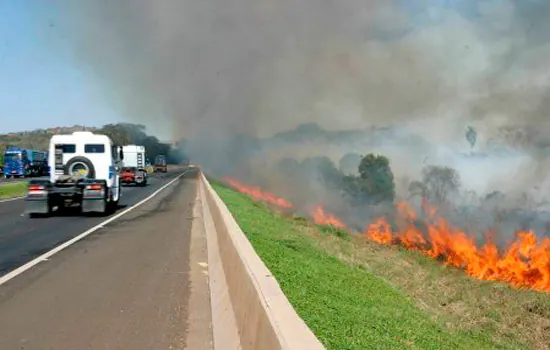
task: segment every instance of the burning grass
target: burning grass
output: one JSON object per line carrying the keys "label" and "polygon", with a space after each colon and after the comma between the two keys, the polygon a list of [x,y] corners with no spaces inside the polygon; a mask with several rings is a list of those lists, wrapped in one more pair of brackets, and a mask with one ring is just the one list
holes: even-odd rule
{"label": "burning grass", "polygon": [[28,184],[27,182],[18,182],[16,183],[10,183],[0,184],[0,199],[7,199],[12,198],[21,197],[25,195],[27,190]]}
{"label": "burning grass", "polygon": [[[396,205],[396,213],[390,217],[379,217],[366,227],[363,234],[364,237],[381,244],[402,246],[408,249],[418,251],[427,256],[444,261],[446,265],[463,269],[469,275],[482,280],[507,282],[516,287],[550,292],[550,238],[538,239],[534,232],[526,231],[516,233],[517,238],[504,249],[498,249],[497,245],[491,241],[489,233],[485,244],[478,246],[472,235],[451,225],[446,219],[438,214],[438,210],[424,202],[423,207],[424,217],[420,220],[412,207],[405,202],[401,202]],[[251,195],[255,198],[287,209],[293,207],[290,202],[257,188],[250,188],[229,178],[228,183],[242,193]],[[315,223],[329,225],[343,229],[348,229],[342,220],[318,206],[313,211],[311,215]]]}
{"label": "burning grass", "polygon": [[212,184],[234,215],[260,256],[277,278],[283,290],[300,315],[324,344],[329,349],[357,349],[376,348],[461,349],[530,348],[547,349],[550,341],[550,300],[546,294],[514,289],[504,284],[485,282],[469,278],[459,270],[446,268],[420,251],[408,250],[400,246],[384,246],[351,234],[347,230],[329,225],[315,225],[302,217],[285,217],[258,203],[217,183]]}

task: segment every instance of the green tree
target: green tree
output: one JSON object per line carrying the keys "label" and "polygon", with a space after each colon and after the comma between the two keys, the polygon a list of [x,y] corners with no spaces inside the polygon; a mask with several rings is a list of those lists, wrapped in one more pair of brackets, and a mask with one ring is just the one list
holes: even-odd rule
{"label": "green tree", "polygon": [[[145,126],[140,124],[119,123],[117,124],[107,124],[97,131],[97,132],[108,136],[112,139],[114,143],[120,146],[131,144],[141,145],[145,147],[146,151],[146,157],[152,161],[158,155],[164,155],[168,157],[172,153],[171,145],[160,142],[155,136],[147,135]],[[174,159],[167,158],[168,162],[174,162]]]}
{"label": "green tree", "polygon": [[377,204],[383,202],[393,201],[395,197],[395,190],[394,177],[390,165],[389,159],[383,155],[368,154],[361,159],[358,169],[359,176],[348,175],[343,178],[343,183],[344,191],[352,200],[356,204]]}
{"label": "green tree", "polygon": [[130,144],[131,142],[130,134],[127,128],[125,128],[123,124],[106,124],[102,128],[98,130],[98,133],[106,135],[113,140],[115,144],[120,146]]}

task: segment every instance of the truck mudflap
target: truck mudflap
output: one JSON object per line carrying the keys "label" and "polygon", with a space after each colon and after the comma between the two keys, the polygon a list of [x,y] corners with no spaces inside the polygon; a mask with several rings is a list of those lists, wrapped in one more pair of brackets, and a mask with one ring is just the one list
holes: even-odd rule
{"label": "truck mudflap", "polygon": [[26,209],[26,214],[50,214],[51,212],[51,208],[50,203],[46,200],[31,200],[27,202]]}
{"label": "truck mudflap", "polygon": [[107,212],[108,207],[108,203],[102,198],[103,199],[93,198],[83,198],[81,207],[83,213],[98,212],[103,213]]}
{"label": "truck mudflap", "polygon": [[52,204],[50,200],[51,183],[46,180],[32,180],[29,182],[27,196],[25,197],[26,203],[26,208],[25,212],[30,215],[39,214],[50,214],[52,210]]}
{"label": "truck mudflap", "polygon": [[83,187],[83,195],[82,199],[81,208],[83,213],[96,212],[106,213],[109,208],[109,203],[107,200],[108,196],[107,193],[108,189],[106,185],[105,181],[87,181],[82,183]]}

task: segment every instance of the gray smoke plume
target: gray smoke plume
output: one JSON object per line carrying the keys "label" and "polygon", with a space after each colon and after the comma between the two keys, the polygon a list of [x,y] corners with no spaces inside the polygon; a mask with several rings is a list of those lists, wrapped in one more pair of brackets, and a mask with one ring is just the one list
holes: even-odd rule
{"label": "gray smoke plume", "polygon": [[[252,175],[278,189],[285,181],[267,171],[267,165],[284,156],[329,155],[335,162],[347,152],[379,152],[390,156],[401,193],[427,163],[447,165],[459,170],[465,189],[485,193],[497,190],[523,193],[539,185],[540,191],[550,194],[550,184],[545,183],[548,166],[545,153],[540,150],[550,138],[547,113],[550,102],[549,28],[550,2],[542,0],[520,1],[401,1],[361,0],[337,1],[291,0],[270,1],[172,0],[157,1],[93,0],[70,1],[54,0],[47,2],[48,14],[55,25],[40,34],[58,48],[69,49],[74,62],[100,85],[107,100],[127,120],[143,123],[177,140],[187,138],[191,158],[219,174],[230,172]],[[379,142],[343,140],[334,143],[318,142],[290,142],[260,150],[256,137],[266,137],[313,121],[327,130],[363,130],[372,126],[394,125],[398,130]],[[465,157],[459,153],[468,149],[462,133],[468,124],[478,131],[477,148],[488,153],[486,157]],[[503,156],[494,154],[494,144],[516,142],[517,135],[506,130],[518,130],[530,147]]]}

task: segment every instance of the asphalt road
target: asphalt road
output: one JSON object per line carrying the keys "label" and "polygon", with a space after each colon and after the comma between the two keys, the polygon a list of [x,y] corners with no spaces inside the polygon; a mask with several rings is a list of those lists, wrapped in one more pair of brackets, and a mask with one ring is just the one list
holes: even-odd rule
{"label": "asphalt road", "polygon": [[[146,203],[20,275],[0,286],[0,349],[211,349],[211,325],[206,271],[199,271],[205,260],[205,244],[193,222],[193,208],[197,191],[196,172],[191,171]],[[0,206],[2,225],[0,231],[0,255],[4,269],[14,266],[104,220],[100,218],[61,217],[42,220],[30,220],[17,215],[22,209],[21,203]],[[152,181],[149,188],[126,190],[124,204],[130,205],[147,196],[176,175],[172,173]]]}
{"label": "asphalt road", "polygon": [[[61,214],[57,213],[53,217],[32,219],[24,214],[26,204],[24,200],[16,200],[14,201],[0,202],[0,276],[25,263],[107,219],[107,217],[84,216],[69,212]],[[149,178],[148,186],[143,188],[131,186],[123,187],[123,196],[119,203],[119,208],[117,212],[140,201],[150,195],[176,176],[182,173],[181,169],[163,174],[156,174]]]}

